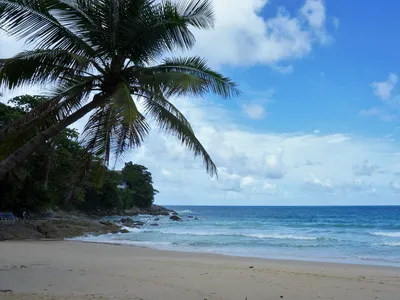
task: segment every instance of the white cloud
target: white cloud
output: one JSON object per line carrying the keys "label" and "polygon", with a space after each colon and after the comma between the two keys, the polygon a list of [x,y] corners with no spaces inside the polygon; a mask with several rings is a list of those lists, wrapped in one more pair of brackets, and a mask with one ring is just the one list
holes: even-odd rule
{"label": "white cloud", "polygon": [[[395,204],[397,200],[390,195],[392,189],[387,182],[397,181],[394,173],[400,169],[398,147],[387,139],[371,139],[339,133],[333,134],[273,133],[265,131],[254,132],[254,130],[240,125],[241,119],[233,118],[229,111],[213,102],[202,100],[175,99],[174,104],[185,113],[192,124],[197,135],[213,158],[219,169],[219,179],[210,179],[202,167],[201,161],[193,159],[179,144],[174,138],[165,138],[154,131],[146,141],[144,146],[125,158],[148,166],[161,193],[157,197],[157,202],[167,204],[246,204],[250,205],[293,204],[325,204],[349,204],[347,196],[357,199],[357,194],[362,192],[365,203],[376,203],[377,198],[373,198],[374,191],[387,203]],[[370,182],[360,181],[352,166],[359,164],[359,172],[367,167],[375,168],[368,163],[360,164],[360,157],[379,166],[385,173],[370,177]],[[171,171],[169,175],[176,179],[177,183],[171,185],[167,179],[165,170]],[[370,195],[374,202],[367,202]]]}
{"label": "white cloud", "polygon": [[[205,57],[212,66],[216,67],[224,65],[237,66],[250,66],[258,64],[270,65],[276,71],[286,74],[293,72],[293,67],[288,61],[300,59],[308,55],[316,45],[327,45],[332,39],[326,28],[326,8],[323,0],[306,0],[301,7],[295,8],[290,14],[283,6],[278,9],[275,16],[265,19],[261,16],[261,12],[266,9],[272,9],[268,0],[249,0],[243,1],[213,0],[216,21],[215,28],[207,31],[201,30],[193,30],[197,43],[190,53]],[[3,33],[0,37],[0,57],[7,57],[15,54],[24,48],[23,43],[7,37]]]}
{"label": "white cloud", "polygon": [[308,188],[315,190],[318,190],[331,191],[333,188],[330,178],[323,179],[323,180],[317,177],[315,174],[311,173],[308,178],[304,181],[304,185]]}
{"label": "white cloud", "polygon": [[256,180],[253,177],[249,176],[245,176],[241,181],[241,185],[242,187],[251,186],[255,184],[256,184]]}
{"label": "white cloud", "polygon": [[214,0],[216,22],[215,29],[210,31],[194,31],[197,42],[192,53],[206,57],[213,66],[229,65],[240,66],[249,66],[257,64],[264,64],[274,66],[278,71],[291,72],[293,67],[278,67],[280,62],[302,58],[310,53],[315,45],[327,43],[332,39],[325,28],[326,18],[326,9],[323,0],[308,0],[291,15],[285,8],[279,8],[275,17],[264,19],[261,15],[261,11],[268,8],[268,0],[248,0],[244,1]]}
{"label": "white cloud", "polygon": [[392,189],[398,192],[399,190],[400,192],[400,182],[391,182],[390,185]]}
{"label": "white cloud", "polygon": [[379,168],[376,164],[370,163],[367,159],[360,164],[357,164],[353,166],[353,171],[355,175],[360,176],[370,176],[378,170]]}
{"label": "white cloud", "polygon": [[322,132],[319,130],[314,130],[313,132],[314,134],[318,134]]}
{"label": "white cloud", "polygon": [[391,93],[395,87],[397,83],[398,79],[398,76],[394,73],[390,73],[387,80],[385,81],[377,82],[373,82],[371,85],[372,89],[373,87],[374,94],[381,98],[383,100],[387,100],[391,97]]}
{"label": "white cloud", "polygon": [[289,65],[285,66],[281,65],[271,65],[272,69],[282,74],[289,74],[293,73],[294,69],[293,65]]}
{"label": "white cloud", "polygon": [[252,103],[248,104],[243,104],[242,107],[245,114],[251,119],[256,120],[260,120],[264,118],[266,114],[266,112],[264,107],[262,104]]}
{"label": "white cloud", "polygon": [[301,11],[306,17],[313,28],[319,28],[317,29],[324,27],[326,18],[325,7],[323,1],[319,0],[307,0],[301,10]]}

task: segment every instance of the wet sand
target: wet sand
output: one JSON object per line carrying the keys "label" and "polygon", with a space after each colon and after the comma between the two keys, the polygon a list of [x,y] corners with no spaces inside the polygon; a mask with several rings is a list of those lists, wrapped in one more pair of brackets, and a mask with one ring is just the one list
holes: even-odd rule
{"label": "wet sand", "polygon": [[400,300],[400,268],[339,264],[245,258],[206,254],[159,251],[146,248],[65,241],[29,241],[27,242],[0,242],[0,299],[9,300],[22,299],[31,300],[77,300],[94,299],[197,300],[266,300],[283,299],[302,300],[325,299],[350,300]]}

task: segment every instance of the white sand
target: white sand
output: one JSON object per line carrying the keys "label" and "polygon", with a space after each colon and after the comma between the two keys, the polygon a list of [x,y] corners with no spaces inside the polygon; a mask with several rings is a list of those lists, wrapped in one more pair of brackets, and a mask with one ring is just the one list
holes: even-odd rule
{"label": "white sand", "polygon": [[229,300],[264,300],[285,299],[302,300],[325,299],[356,300],[380,299],[389,300],[400,300],[400,268],[366,266],[243,258],[214,255],[160,251],[136,247],[56,241],[58,242],[0,242],[0,290],[12,289],[12,293],[0,292],[0,299],[5,300],[24,299],[28,300],[47,299],[67,300],[98,299],[195,300]]}

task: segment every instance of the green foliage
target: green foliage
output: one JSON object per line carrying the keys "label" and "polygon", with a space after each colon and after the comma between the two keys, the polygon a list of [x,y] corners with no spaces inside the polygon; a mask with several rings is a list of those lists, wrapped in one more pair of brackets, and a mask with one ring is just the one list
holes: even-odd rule
{"label": "green foliage", "polygon": [[[42,140],[53,138],[50,134],[41,134],[59,124],[61,128],[53,131],[54,135],[77,120],[86,109],[93,112],[84,133],[85,147],[107,167],[112,153],[117,157],[127,150],[141,145],[149,130],[148,118],[155,120],[154,124],[166,133],[175,136],[193,155],[202,159],[207,172],[213,175],[218,171],[212,159],[195,135],[190,124],[178,109],[168,101],[171,96],[203,96],[211,92],[227,99],[239,95],[237,85],[228,78],[210,68],[202,58],[196,57],[160,59],[167,52],[187,50],[194,46],[196,40],[191,29],[204,30],[212,28],[214,24],[214,14],[210,0],[170,1],[139,0],[68,1],[60,0],[0,0],[0,28],[5,28],[10,36],[23,39],[34,46],[32,51],[24,51],[11,58],[0,60],[0,87],[11,89],[27,85],[37,85],[51,83],[58,87],[53,92],[49,101],[32,111],[23,119],[15,121],[7,128],[0,130],[0,157],[6,157],[0,163],[3,173],[13,168],[17,161],[10,158],[14,152],[29,143],[22,153],[26,156],[38,146],[31,141],[34,136],[40,136]],[[137,110],[137,104],[143,101],[147,112],[143,115]]]}
{"label": "green foliage", "polygon": [[[23,210],[38,211],[55,206],[60,206],[64,208],[76,208],[91,212],[98,212],[117,213],[125,209],[129,209],[136,205],[140,207],[147,207],[152,204],[155,192],[150,172],[143,166],[128,163],[122,172],[107,170],[99,172],[103,167],[96,157],[90,156],[90,164],[81,166],[82,154],[86,153],[84,148],[78,140],[79,135],[77,131],[70,129],[65,129],[59,135],[51,140],[38,151],[29,157],[20,167],[13,170],[7,177],[0,180],[0,210],[10,210],[20,214]],[[24,96],[12,100],[14,107],[0,103],[0,119],[5,125],[13,120],[26,114],[43,100],[36,97]],[[79,172],[83,172],[80,182],[73,182]],[[121,188],[120,184],[127,182],[128,188]],[[99,174],[104,177],[101,183]]]}
{"label": "green foliage", "polygon": [[153,184],[152,176],[146,167],[136,164],[131,163],[133,162],[125,163],[125,166],[122,171],[122,179],[126,184],[128,189],[132,190],[134,193],[132,196],[133,200],[133,204],[141,208],[145,208],[150,207],[153,203],[155,194],[159,191],[154,189]]}

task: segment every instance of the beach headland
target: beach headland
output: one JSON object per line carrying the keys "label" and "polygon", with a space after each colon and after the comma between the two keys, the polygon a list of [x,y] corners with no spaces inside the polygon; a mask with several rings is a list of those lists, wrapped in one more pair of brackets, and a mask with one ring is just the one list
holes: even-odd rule
{"label": "beach headland", "polygon": [[[102,220],[102,216],[110,215],[112,212],[98,212],[90,214],[80,211],[67,212],[58,210],[56,211],[51,210],[47,212],[35,215],[34,219],[20,220],[0,221],[0,241],[7,240],[29,240],[52,239],[61,239],[82,236],[86,234],[91,234],[98,235],[103,234],[124,232],[121,225],[125,225]],[[142,214],[157,216],[165,216],[174,213],[174,211],[157,205],[154,205],[149,208],[139,208],[135,207],[129,210],[118,212],[118,215],[127,216],[135,216]]]}
{"label": "beach headland", "polygon": [[34,241],[30,242],[18,241],[0,242],[0,300],[13,300],[20,299],[39,300],[134,299],[159,300],[173,299],[198,300],[246,300],[292,299],[297,300],[330,299],[343,300],[366,300],[370,299],[393,300],[400,300],[400,268],[386,267],[261,259],[223,256],[219,255],[162,251],[136,247],[65,241]]}

